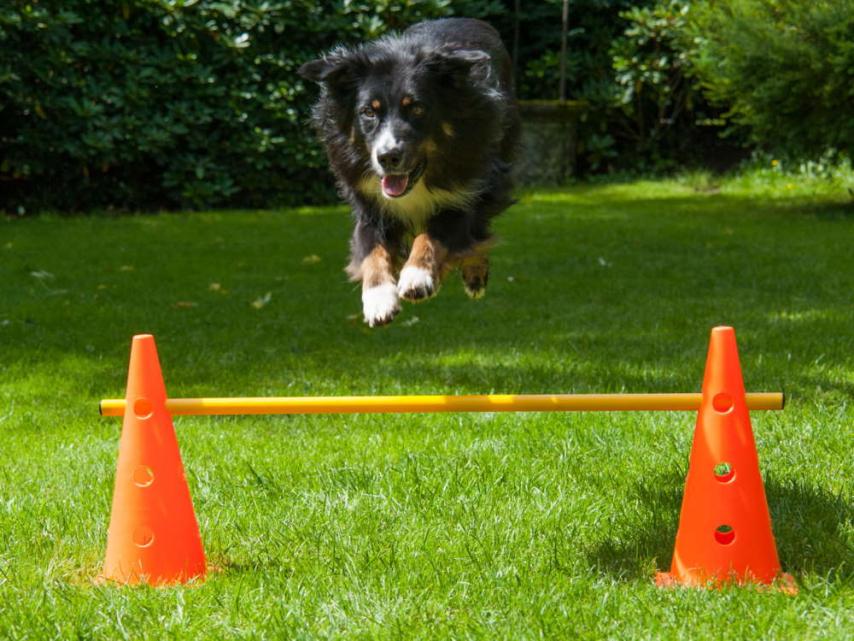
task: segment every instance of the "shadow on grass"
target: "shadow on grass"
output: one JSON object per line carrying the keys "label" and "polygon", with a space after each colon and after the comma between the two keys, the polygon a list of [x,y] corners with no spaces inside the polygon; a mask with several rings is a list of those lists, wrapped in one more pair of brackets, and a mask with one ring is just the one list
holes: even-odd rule
{"label": "shadow on grass", "polygon": [[835,204],[823,204],[813,209],[815,216],[822,220],[826,220],[849,219],[854,218],[854,199],[848,202]]}
{"label": "shadow on grass", "polygon": [[849,376],[851,304],[839,293],[851,290],[851,260],[839,240],[848,229],[844,203],[815,199],[694,195],[673,189],[605,185],[539,193],[495,221],[504,243],[496,249],[490,294],[479,304],[463,300],[458,281],[424,307],[408,307],[392,327],[371,331],[362,327],[358,290],[342,276],[349,224],[342,209],[295,212],[228,213],[71,220],[34,219],[17,222],[0,264],[0,338],[4,365],[23,375],[39,374],[32,393],[47,389],[60,375],[94,397],[119,393],[124,384],[130,335],[143,330],[157,334],[169,390],[193,388],[204,393],[368,393],[386,389],[482,391],[693,391],[700,387],[709,327],[722,322],[737,325],[748,387],[841,398],[854,392]]}
{"label": "shadow on grass", "polygon": [[650,475],[637,483],[631,495],[624,498],[627,504],[637,500],[647,508],[642,514],[643,522],[618,532],[616,536],[603,541],[588,553],[587,560],[590,566],[599,572],[618,579],[649,579],[653,570],[650,561],[660,570],[669,569],[678,522],[682,491],[684,486],[684,474],[675,469],[663,475]]}
{"label": "shadow on grass", "polygon": [[824,575],[834,573],[844,580],[854,578],[854,565],[852,556],[849,531],[854,523],[854,506],[841,494],[834,494],[818,488],[808,486],[800,481],[779,482],[771,478],[765,485],[780,560],[784,570],[794,574],[813,573]]}
{"label": "shadow on grass", "polygon": [[[780,483],[771,478],[765,486],[779,557],[783,570],[796,576],[808,573],[820,575],[834,575],[848,581],[854,574],[846,528],[850,528],[854,517],[854,508],[843,497],[797,482]],[[681,505],[684,478],[676,472],[638,482],[632,495],[626,497],[626,504],[636,499],[649,508],[643,514],[644,521],[634,528],[620,532],[596,546],[587,556],[588,563],[599,572],[618,579],[645,579],[650,577],[651,562],[660,570],[668,570],[671,563]]]}

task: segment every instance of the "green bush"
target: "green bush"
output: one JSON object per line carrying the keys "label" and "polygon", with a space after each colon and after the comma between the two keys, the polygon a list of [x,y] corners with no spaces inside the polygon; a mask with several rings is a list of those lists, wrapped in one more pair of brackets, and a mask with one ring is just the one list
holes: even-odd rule
{"label": "green bush", "polygon": [[[610,100],[613,87],[610,50],[611,42],[625,29],[620,17],[621,12],[635,5],[648,4],[649,0],[570,0],[566,69],[567,77],[567,97],[571,99],[583,99],[597,102]],[[560,61],[562,0],[541,0],[537,2],[519,1],[518,28],[519,35],[517,75],[518,93],[522,99],[558,99]],[[500,30],[509,48],[512,48],[516,28],[515,1],[505,0],[504,11],[487,17]]]}
{"label": "green bush", "polygon": [[[456,15],[484,18],[499,29],[515,60],[519,97],[531,99],[556,99],[560,61],[561,0],[219,0],[9,0],[0,13],[0,211],[185,208],[270,206],[334,200],[334,191],[323,153],[306,123],[317,90],[296,77],[298,65],[334,45],[373,38],[425,18]],[[691,154],[714,155],[714,128],[697,125],[719,122],[719,112],[730,108],[733,122],[750,127],[755,139],[813,153],[830,145],[849,152],[854,130],[850,108],[854,52],[850,0],[817,0],[809,4],[788,0],[571,0],[567,64],[568,97],[585,99],[593,108],[579,133],[582,169],[667,169]],[[709,107],[691,74],[697,74],[718,108]]]}
{"label": "green bush", "polygon": [[690,130],[695,127],[699,109],[705,105],[691,78],[691,68],[683,43],[689,5],[685,0],[664,0],[650,7],[634,7],[620,15],[629,23],[623,34],[614,40],[611,49],[617,90],[616,101],[623,117],[619,119],[625,136],[635,148],[635,153],[656,155],[665,149],[672,150],[681,147],[681,143],[691,139]]}
{"label": "green bush", "polygon": [[707,0],[693,5],[691,24],[695,44],[691,49],[692,61],[703,87],[712,100],[727,107],[732,121],[748,128],[754,141],[766,147],[794,154],[816,155],[831,147],[850,155],[854,141],[854,9],[850,0]]}
{"label": "green bush", "polygon": [[[496,26],[516,58],[519,95],[524,98],[553,98],[557,96],[560,41],[560,0],[518,3],[514,0],[128,0],[106,3],[95,0],[13,0],[0,14],[0,211],[21,212],[49,208],[58,210],[189,208],[220,206],[264,206],[333,200],[334,193],[324,157],[305,121],[317,89],[305,85],[294,72],[301,63],[339,42],[353,43],[428,18],[455,14],[484,18]],[[615,93],[609,42],[624,29],[618,14],[632,4],[632,0],[572,0],[568,60],[568,95],[605,105]],[[605,122],[589,127],[588,146],[607,156],[615,155],[596,141],[613,141]]]}
{"label": "green bush", "polygon": [[339,41],[355,41],[450,11],[447,0],[403,2],[223,0],[211,3],[191,0],[129,0],[106,3],[96,0],[33,0],[13,3],[0,12],[0,209],[16,212],[46,208],[69,210],[110,207],[137,209],[224,206],[252,206],[329,200],[333,193],[323,157],[305,122],[315,90],[304,85],[294,72],[301,63]]}
{"label": "green bush", "polygon": [[[586,100],[591,107],[579,132],[579,165],[584,172],[595,173],[611,170],[635,172],[669,170],[686,163],[699,163],[713,155],[721,166],[731,163],[733,155],[739,156],[738,140],[720,141],[722,108],[711,106],[697,86],[687,54],[691,41],[686,32],[690,0],[571,0],[567,61],[568,97]],[[548,0],[540,3],[521,3],[519,65],[517,72],[520,96],[524,98],[557,98],[560,57],[560,0]],[[510,43],[513,30],[507,12],[501,26],[506,40]]]}

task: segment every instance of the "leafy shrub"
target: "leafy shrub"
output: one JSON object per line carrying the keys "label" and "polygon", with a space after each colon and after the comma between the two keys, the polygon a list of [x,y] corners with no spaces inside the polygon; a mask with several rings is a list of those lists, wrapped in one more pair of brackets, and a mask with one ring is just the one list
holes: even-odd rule
{"label": "leafy shrub", "polygon": [[[634,96],[626,98],[626,85],[618,84],[618,73],[614,67],[614,55],[621,56],[626,62],[636,55],[643,57],[643,62],[672,68],[679,55],[675,40],[679,35],[672,21],[660,19],[660,13],[676,14],[666,1],[661,5],[665,9],[646,9],[654,0],[571,0],[569,8],[569,27],[566,65],[568,98],[585,100],[591,107],[578,132],[579,167],[586,172],[599,172],[622,168],[636,168],[660,157],[669,156],[681,148],[696,148],[694,135],[687,127],[675,128],[666,123],[659,124],[657,97],[665,100],[669,87],[659,80],[654,93],[649,86],[639,87],[637,101]],[[522,99],[558,99],[561,33],[561,0],[545,0],[541,2],[519,2],[516,15],[516,2],[507,0],[503,14],[487,16],[498,27],[511,50],[517,48],[517,90]],[[693,108],[702,104],[703,100],[689,100],[693,93],[680,101],[679,124],[693,122]],[[629,81],[624,68],[623,80],[634,88],[636,77]],[[679,88],[687,91],[691,85],[686,81]],[[518,29],[518,47],[513,46]],[[663,56],[674,53],[668,60]]]}
{"label": "leafy shrub", "polygon": [[[713,158],[716,165],[727,166],[742,155],[740,145],[743,139],[734,131],[729,140],[721,141],[718,135],[723,131],[722,108],[711,105],[697,86],[688,52],[693,45],[688,30],[689,0],[573,0],[570,4],[570,24],[567,59],[569,97],[584,99],[591,107],[586,120],[579,129],[579,166],[586,172],[618,171],[641,172],[669,170],[687,163],[695,164]],[[522,42],[518,73],[521,97],[557,97],[560,57],[560,0],[549,0],[541,3],[525,3],[520,20]],[[511,33],[505,24],[504,34]]]}
{"label": "leafy shrub", "polygon": [[273,2],[266,0],[126,0],[112,4],[91,0],[35,0],[11,3],[0,14],[0,209],[11,211],[40,208],[75,210],[97,207],[150,208],[269,205],[330,199],[332,190],[323,158],[305,122],[314,93],[294,73],[299,64],[340,40],[355,41],[450,11],[447,0],[413,2],[338,0],[319,3],[308,0]]}
{"label": "leafy shrub", "polygon": [[[372,38],[422,19],[450,15],[481,17],[495,25],[516,57],[519,94],[524,98],[553,98],[557,95],[560,40],[560,0],[529,2],[505,0],[127,0],[107,4],[96,0],[11,0],[0,14],[0,210],[19,211],[47,208],[74,210],[109,207],[135,209],[273,205],[332,200],[334,194],[324,158],[305,122],[316,88],[306,86],[294,73],[302,62],[337,43]],[[567,70],[569,96],[604,104],[614,93],[609,45],[622,28],[618,13],[633,4],[632,0],[572,0]],[[590,128],[591,167],[615,153],[601,143],[613,140],[605,122]]]}
{"label": "leafy shrub", "polygon": [[626,131],[640,148],[654,147],[665,137],[672,137],[684,120],[693,125],[692,109],[698,97],[690,77],[690,67],[687,56],[679,41],[684,31],[689,5],[681,0],[667,0],[650,7],[635,7],[621,14],[629,23],[622,36],[614,40],[611,49],[618,91],[617,101],[626,117]]}
{"label": "leafy shrub", "polygon": [[[611,42],[622,32],[624,25],[620,18],[621,12],[637,4],[645,4],[644,0],[571,0],[569,8],[569,24],[566,65],[568,98],[590,100],[598,103],[602,99],[609,100],[612,93],[613,81],[610,50]],[[558,99],[560,61],[562,0],[542,0],[538,2],[520,2],[518,18],[519,36],[517,78],[519,96],[526,99]],[[491,16],[490,20],[500,29],[508,45],[512,45],[515,30],[514,17],[515,1],[507,0],[503,16]]]}
{"label": "leafy shrub", "polygon": [[[305,121],[316,92],[294,73],[301,63],[340,42],[353,43],[429,18],[458,14],[486,19],[498,28],[516,61],[518,95],[532,100],[557,98],[562,0],[121,0],[8,0],[0,14],[0,211],[81,210],[110,207],[136,209],[270,206],[333,200],[334,192],[324,157]],[[810,152],[832,145],[849,152],[854,130],[850,107],[854,54],[850,0],[732,0],[702,1],[672,0],[571,0],[567,62],[568,97],[588,100],[593,109],[579,132],[582,169],[666,169],[686,155],[714,148],[714,127],[696,126],[720,123],[719,112],[730,108],[733,122],[750,128],[756,141],[772,141]],[[711,108],[696,87],[695,72],[719,107]]]}
{"label": "leafy shrub", "polygon": [[749,127],[753,140],[766,146],[796,154],[817,155],[830,146],[850,155],[854,143],[854,19],[851,0],[722,0],[706,1],[693,4],[691,24],[695,45],[691,50],[692,62],[707,94],[716,102],[729,108],[729,115],[734,122]]}

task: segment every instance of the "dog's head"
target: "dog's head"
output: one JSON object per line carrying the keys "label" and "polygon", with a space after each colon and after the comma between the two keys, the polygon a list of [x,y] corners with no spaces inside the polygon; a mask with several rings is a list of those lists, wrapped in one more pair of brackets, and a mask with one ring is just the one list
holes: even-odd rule
{"label": "dog's head", "polygon": [[379,177],[382,195],[390,200],[408,194],[422,177],[440,148],[445,149],[455,135],[455,110],[462,108],[463,97],[472,87],[491,83],[491,58],[485,51],[454,48],[408,51],[383,42],[354,49],[338,49],[323,57],[304,64],[299,69],[300,76],[321,84],[325,99],[334,103],[335,125],[370,172]]}

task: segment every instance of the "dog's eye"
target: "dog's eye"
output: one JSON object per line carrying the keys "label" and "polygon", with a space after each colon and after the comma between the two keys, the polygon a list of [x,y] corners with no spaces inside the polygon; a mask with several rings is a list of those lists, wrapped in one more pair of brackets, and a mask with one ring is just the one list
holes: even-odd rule
{"label": "dog's eye", "polygon": [[361,115],[367,118],[371,119],[376,117],[376,113],[374,109],[369,106],[364,106],[360,111]]}
{"label": "dog's eye", "polygon": [[412,115],[419,118],[425,115],[426,111],[425,107],[421,103],[417,103],[412,106],[411,111]]}

